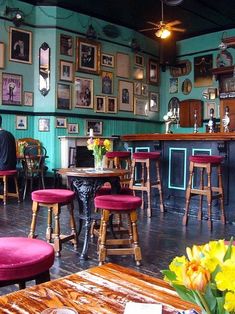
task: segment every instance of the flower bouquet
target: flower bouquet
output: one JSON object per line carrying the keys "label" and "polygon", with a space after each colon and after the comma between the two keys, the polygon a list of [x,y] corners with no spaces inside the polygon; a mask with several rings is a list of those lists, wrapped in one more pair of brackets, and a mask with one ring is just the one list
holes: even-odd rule
{"label": "flower bouquet", "polygon": [[229,243],[224,241],[224,240],[212,241],[204,245],[199,246],[195,245],[191,248],[186,249],[187,256],[175,257],[170,264],[168,270],[163,270],[164,280],[170,283],[182,299],[198,305],[202,309],[202,313],[213,314],[222,314],[235,313],[235,246],[232,244],[233,240],[232,237]]}
{"label": "flower bouquet", "polygon": [[111,142],[107,139],[102,140],[99,138],[89,138],[87,142],[87,146],[88,150],[93,150],[94,159],[95,163],[95,169],[98,170],[102,170],[103,168],[103,157],[106,153],[106,152],[111,150]]}

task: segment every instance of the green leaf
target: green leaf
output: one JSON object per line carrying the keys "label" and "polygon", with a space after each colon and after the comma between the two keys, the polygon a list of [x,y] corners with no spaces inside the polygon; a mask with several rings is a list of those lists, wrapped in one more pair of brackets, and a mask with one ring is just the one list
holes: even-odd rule
{"label": "green leaf", "polygon": [[225,312],[224,305],[224,297],[218,297],[217,299],[216,297],[217,305],[217,310],[216,314],[226,314],[227,312],[226,310]]}
{"label": "green leaf", "polygon": [[185,286],[174,284],[172,284],[173,288],[175,289],[177,293],[180,297],[182,299],[186,301],[191,302],[195,304],[198,304],[195,301],[194,297],[193,296],[193,292],[185,287]]}
{"label": "green leaf", "polygon": [[223,260],[225,261],[230,258],[231,258],[232,249],[233,241],[233,237],[231,237],[229,243],[228,247]]}
{"label": "green leaf", "polygon": [[211,286],[209,283],[206,288],[206,290],[204,296],[207,303],[212,311],[214,311],[216,307],[216,303],[217,304],[215,296],[213,292],[215,291],[212,288],[211,290]]}
{"label": "green leaf", "polygon": [[167,270],[163,270],[161,271],[167,278],[167,279],[171,281],[171,282],[176,280],[176,275],[173,271]]}

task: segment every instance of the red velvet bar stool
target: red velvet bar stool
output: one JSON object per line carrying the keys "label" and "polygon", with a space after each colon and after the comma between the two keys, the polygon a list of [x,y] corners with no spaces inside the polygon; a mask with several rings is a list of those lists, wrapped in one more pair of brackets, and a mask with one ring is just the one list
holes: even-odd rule
{"label": "red velvet bar stool", "polygon": [[[160,172],[160,152],[139,152],[132,155],[132,173],[130,183],[130,188],[135,191],[141,191],[142,195],[142,206],[144,209],[144,192],[148,193],[147,194],[147,216],[150,217],[152,216],[151,201],[151,191],[153,188],[157,188],[159,192],[159,196],[160,208],[161,212],[164,212],[163,196]],[[155,163],[156,179],[151,178],[150,173],[151,169],[150,168],[151,163]],[[140,177],[137,176],[137,168],[140,164]],[[150,181],[153,180],[153,182]]]}
{"label": "red velvet bar stool", "polygon": [[32,239],[21,237],[2,237],[0,240],[0,287],[14,284],[18,284],[20,289],[25,289],[27,281],[35,280],[37,284],[51,280],[49,270],[54,262],[54,252],[53,247],[49,244],[41,240],[36,239]]}
{"label": "red velvet bar stool", "polygon": [[[31,193],[33,202],[32,211],[32,219],[30,231],[29,236],[31,238],[35,238],[36,221],[38,212],[40,207],[48,207],[48,217],[46,235],[47,242],[54,242],[54,248],[56,256],[60,256],[60,254],[62,247],[62,243],[69,241],[73,241],[74,249],[77,249],[78,235],[77,237],[76,225],[74,215],[74,206],[73,202],[75,195],[73,191],[65,189],[47,189],[43,190],[38,190]],[[70,215],[70,220],[71,234],[67,235],[60,234],[60,219],[61,207],[66,205],[68,207]],[[54,227],[54,233],[52,226],[52,212],[55,220]]]}
{"label": "red velvet bar stool", "polygon": [[[0,194],[0,199],[4,199],[3,200],[4,205],[6,205],[7,199],[10,195],[10,197],[14,197],[18,199],[18,202],[20,202],[19,192],[17,178],[17,170],[0,170],[0,180],[4,181],[3,182],[3,194]],[[15,193],[13,192],[8,192],[8,184],[9,178],[11,178],[14,180],[15,186]]]}
{"label": "red velvet bar stool", "polygon": [[[101,265],[105,262],[107,255],[134,255],[135,260],[137,265],[140,265],[141,259],[142,261],[141,250],[139,244],[137,225],[137,210],[141,205],[142,201],[139,197],[128,195],[112,194],[114,195],[107,195],[99,196],[95,197],[95,207],[102,209],[102,214],[98,244],[99,265]],[[129,233],[128,238],[108,238],[107,233],[107,228],[109,223],[109,219],[111,214],[118,214],[124,215],[128,215],[130,221],[129,226]]]}
{"label": "red velvet bar stool", "polygon": [[[224,196],[222,178],[221,164],[223,160],[222,156],[195,155],[189,157],[190,162],[189,169],[189,179],[188,186],[186,192],[186,204],[185,213],[183,219],[183,225],[187,225],[188,220],[189,210],[190,201],[192,196],[199,195],[199,203],[198,220],[202,220],[202,206],[203,196],[206,196],[207,200],[208,216],[208,227],[210,230],[212,226],[211,217],[212,199],[220,199],[221,215],[221,220],[224,225],[226,221],[224,207]],[[195,171],[198,168],[200,172],[200,187],[193,187],[193,178]],[[212,182],[211,178],[213,169],[216,169],[217,173],[218,186],[212,186]],[[207,176],[207,185],[205,185],[205,176]]]}

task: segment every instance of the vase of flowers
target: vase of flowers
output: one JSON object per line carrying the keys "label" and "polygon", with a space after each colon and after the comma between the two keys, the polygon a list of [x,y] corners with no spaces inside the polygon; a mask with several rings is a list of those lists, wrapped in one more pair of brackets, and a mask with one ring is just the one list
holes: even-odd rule
{"label": "vase of flowers", "polygon": [[163,270],[164,280],[170,283],[182,299],[197,304],[201,309],[203,314],[222,314],[235,313],[235,247],[233,244],[233,239],[231,238],[229,243],[223,240],[211,241],[209,243],[199,246],[195,245],[191,248],[186,249],[187,256],[175,257],[170,264],[168,270]]}
{"label": "vase of flowers", "polygon": [[93,151],[94,161],[94,165],[96,170],[103,170],[103,158],[107,151],[110,151],[111,147],[111,142],[107,139],[101,140],[103,139],[97,138],[89,138],[87,142],[87,146],[88,150],[92,150]]}

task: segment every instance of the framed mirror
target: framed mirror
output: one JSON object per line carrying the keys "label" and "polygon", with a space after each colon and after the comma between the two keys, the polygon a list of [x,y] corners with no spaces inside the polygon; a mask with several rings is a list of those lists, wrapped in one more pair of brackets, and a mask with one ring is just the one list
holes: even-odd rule
{"label": "framed mirror", "polygon": [[39,51],[39,89],[42,95],[45,96],[47,95],[50,89],[50,49],[49,45],[45,42],[40,46]]}
{"label": "framed mirror", "polygon": [[182,93],[185,95],[187,95],[191,92],[192,88],[192,83],[190,79],[185,79],[182,84]]}

